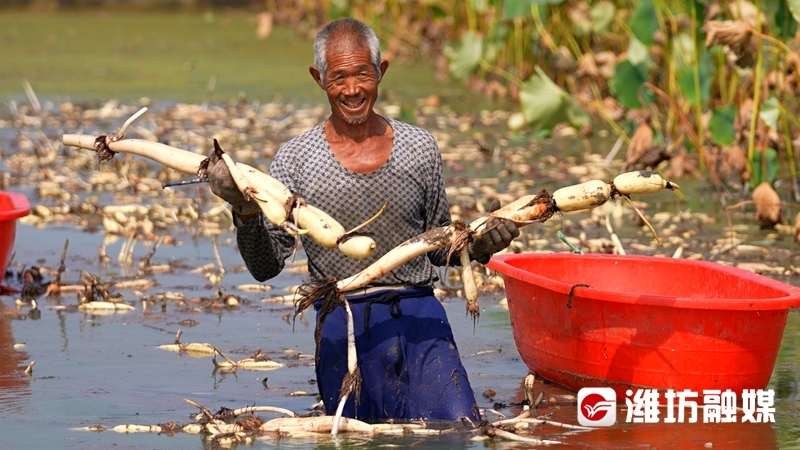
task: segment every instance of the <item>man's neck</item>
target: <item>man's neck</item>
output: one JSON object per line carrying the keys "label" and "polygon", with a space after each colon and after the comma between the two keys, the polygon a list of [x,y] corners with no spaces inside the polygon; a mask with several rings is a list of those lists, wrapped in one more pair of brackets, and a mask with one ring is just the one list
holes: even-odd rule
{"label": "man's neck", "polygon": [[372,137],[385,135],[388,125],[382,117],[373,112],[366,121],[360,124],[350,124],[333,115],[328,118],[328,139],[332,142],[344,142],[361,143]]}
{"label": "man's neck", "polygon": [[393,130],[385,119],[375,113],[374,120],[369,120],[362,125],[355,126],[348,124],[346,129],[337,128],[337,121],[331,117],[325,124],[325,134],[329,145],[335,156],[343,166],[354,172],[361,173],[370,173],[382,167],[390,157],[393,143]]}

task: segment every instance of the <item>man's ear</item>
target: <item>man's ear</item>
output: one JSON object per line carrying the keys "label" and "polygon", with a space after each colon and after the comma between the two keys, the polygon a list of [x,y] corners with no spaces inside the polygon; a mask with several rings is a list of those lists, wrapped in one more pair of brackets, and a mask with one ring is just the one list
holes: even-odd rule
{"label": "man's ear", "polygon": [[320,88],[324,89],[324,86],[321,79],[321,75],[318,69],[314,66],[310,66],[309,68],[309,72],[313,78]]}
{"label": "man's ear", "polygon": [[389,61],[385,59],[382,59],[380,63],[381,77],[380,79],[382,80],[389,66]]}

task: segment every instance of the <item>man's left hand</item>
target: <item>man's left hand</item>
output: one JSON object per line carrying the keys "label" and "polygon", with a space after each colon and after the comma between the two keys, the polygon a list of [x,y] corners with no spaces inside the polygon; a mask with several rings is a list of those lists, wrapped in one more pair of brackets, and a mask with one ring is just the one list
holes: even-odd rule
{"label": "man's left hand", "polygon": [[[486,221],[485,228],[489,230],[469,244],[469,255],[475,260],[484,264],[487,263],[491,255],[508,247],[514,238],[518,237],[520,233],[518,228],[513,221],[497,218],[493,218]],[[495,199],[490,206],[490,213],[500,208],[500,201]]]}

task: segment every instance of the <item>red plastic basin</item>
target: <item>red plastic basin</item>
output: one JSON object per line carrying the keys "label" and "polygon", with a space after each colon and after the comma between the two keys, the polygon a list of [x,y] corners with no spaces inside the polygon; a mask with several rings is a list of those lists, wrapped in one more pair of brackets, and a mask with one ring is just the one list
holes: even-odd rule
{"label": "red plastic basin", "polygon": [[0,191],[0,280],[5,272],[14,244],[16,229],[16,220],[29,214],[30,210],[30,206],[26,196],[16,193]]}
{"label": "red plastic basin", "polygon": [[494,256],[488,266],[504,275],[513,335],[521,357],[530,370],[545,378],[575,390],[585,387],[613,387],[621,400],[628,388],[688,389],[700,392],[705,389],[730,389],[738,393],[743,389],[764,389],[769,381],[781,342],[789,309],[800,306],[800,289],[763,276],[717,263],[657,257],[561,254],[511,254]]}

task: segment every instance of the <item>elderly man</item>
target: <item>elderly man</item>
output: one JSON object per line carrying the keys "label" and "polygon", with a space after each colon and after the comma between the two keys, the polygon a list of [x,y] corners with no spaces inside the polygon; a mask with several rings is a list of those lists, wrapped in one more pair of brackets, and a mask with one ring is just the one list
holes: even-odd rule
{"label": "elderly man", "polygon": [[[374,255],[364,260],[352,260],[307,238],[302,239],[312,281],[330,277],[342,279],[357,273],[395,246],[429,229],[449,224],[451,220],[443,183],[441,154],[432,135],[423,129],[378,115],[373,109],[378,95],[378,86],[390,63],[381,59],[378,39],[373,30],[355,19],[340,19],[321,29],[314,43],[314,64],[309,70],[314,80],[326,93],[332,110],[327,120],[281,146],[271,165],[270,174],[314,206],[323,209],[348,230],[365,221],[386,204],[386,211],[364,231],[371,232],[378,247]],[[464,416],[476,421],[480,416],[466,372],[462,364],[443,306],[434,296],[432,287],[437,278],[435,267],[446,265],[447,248],[410,260],[363,290],[348,293],[354,316],[359,366],[362,380],[360,395],[347,401],[343,415],[369,421],[396,419],[456,420]],[[285,260],[291,253],[293,238],[266,221],[256,204],[246,201],[233,184],[223,162],[210,167],[209,178],[213,192],[232,204],[240,251],[252,276],[261,281],[274,277],[283,269]],[[326,317],[318,339],[316,375],[327,414],[334,414],[347,368],[347,337],[345,309],[338,307]],[[470,257],[485,263],[492,254],[506,247],[520,233],[512,222],[503,223],[471,244]]]}

